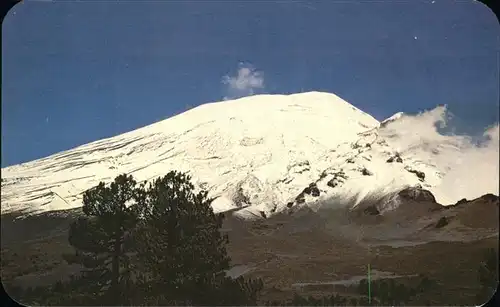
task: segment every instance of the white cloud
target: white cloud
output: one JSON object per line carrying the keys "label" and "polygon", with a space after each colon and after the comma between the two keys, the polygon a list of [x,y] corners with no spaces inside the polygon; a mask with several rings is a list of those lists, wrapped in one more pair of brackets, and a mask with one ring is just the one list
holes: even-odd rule
{"label": "white cloud", "polygon": [[238,98],[255,94],[257,90],[261,90],[265,88],[264,80],[264,76],[262,72],[256,70],[253,66],[249,64],[245,64],[241,63],[237,72],[236,76],[231,76],[227,75],[222,78],[222,82],[226,87],[226,95],[223,99],[231,99]]}
{"label": "white cloud", "polygon": [[398,144],[397,150],[404,154],[413,155],[423,161],[430,162],[446,173],[439,184],[433,192],[437,198],[441,200],[444,205],[452,204],[462,198],[473,199],[488,193],[499,195],[499,124],[497,123],[485,129],[483,136],[479,143],[470,136],[450,133],[444,134],[439,131],[438,126],[453,131],[453,127],[449,127],[452,114],[448,111],[446,106],[440,106],[435,109],[423,112],[417,115],[407,115],[380,131],[381,135],[388,138],[390,143]]}

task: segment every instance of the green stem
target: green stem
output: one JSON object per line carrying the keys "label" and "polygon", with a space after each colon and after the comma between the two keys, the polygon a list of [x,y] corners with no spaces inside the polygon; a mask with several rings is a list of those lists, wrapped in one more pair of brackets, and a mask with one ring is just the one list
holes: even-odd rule
{"label": "green stem", "polygon": [[370,270],[370,264],[368,264],[368,294],[369,304],[371,304],[371,287]]}

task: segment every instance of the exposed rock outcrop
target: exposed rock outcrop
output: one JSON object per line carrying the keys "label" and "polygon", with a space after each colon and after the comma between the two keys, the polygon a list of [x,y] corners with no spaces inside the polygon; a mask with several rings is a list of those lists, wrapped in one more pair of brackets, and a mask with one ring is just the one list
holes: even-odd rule
{"label": "exposed rock outcrop", "polygon": [[365,168],[364,167],[361,171],[364,176],[372,176],[373,174],[374,173],[369,170]]}
{"label": "exposed rock outcrop", "polygon": [[363,211],[363,213],[364,213],[368,215],[380,215],[380,212],[375,205],[371,205],[373,206],[366,207]]}
{"label": "exposed rock outcrop", "polygon": [[344,172],[342,170],[334,174],[333,178],[331,179],[327,182],[327,186],[334,188],[345,181],[348,178]]}
{"label": "exposed rock outcrop", "polygon": [[405,167],[405,168],[408,172],[413,173],[418,177],[420,181],[424,181],[425,179],[425,173],[421,171],[419,171],[409,167]]}
{"label": "exposed rock outcrop", "polygon": [[496,203],[497,207],[498,206],[500,201],[500,197],[496,195],[489,193],[480,197],[480,199],[486,202],[491,203]]}
{"label": "exposed rock outcrop", "polygon": [[440,218],[437,223],[436,222],[435,228],[442,228],[449,224],[449,219],[445,216],[444,216]]}
{"label": "exposed rock outcrop", "polygon": [[434,196],[430,191],[423,189],[419,186],[415,186],[417,187],[410,187],[403,190],[399,192],[399,196],[407,200],[420,201],[425,201],[429,202],[436,203],[436,200]]}
{"label": "exposed rock outcrop", "polygon": [[318,188],[317,187],[316,183],[311,183],[308,187],[304,189],[303,193],[306,194],[316,197],[320,196],[320,192]]}
{"label": "exposed rock outcrop", "polygon": [[400,163],[404,162],[403,161],[403,160],[397,152],[395,155],[390,157],[386,162],[389,163],[395,162]]}

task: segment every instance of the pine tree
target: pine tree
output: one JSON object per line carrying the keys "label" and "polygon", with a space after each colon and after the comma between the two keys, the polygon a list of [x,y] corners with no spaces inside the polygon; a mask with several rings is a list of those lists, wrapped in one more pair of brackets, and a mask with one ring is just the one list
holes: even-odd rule
{"label": "pine tree", "polygon": [[206,305],[239,304],[252,297],[245,283],[233,280],[225,276],[225,272],[229,267],[229,259],[226,249],[228,237],[220,232],[223,220],[223,214],[215,215],[211,207],[212,199],[208,198],[205,191],[195,192],[189,176],[183,173],[172,171],[165,176],[154,181],[140,193],[137,211],[141,219],[135,238],[138,260],[144,266],[140,269],[145,272],[140,278],[145,297],[155,298],[152,303],[164,305],[169,304],[179,305],[184,304]]}
{"label": "pine tree", "polygon": [[220,232],[224,215],[214,213],[211,207],[211,200],[205,191],[196,193],[188,175],[171,171],[165,176],[155,180],[146,187],[145,183],[138,185],[131,176],[120,175],[107,187],[103,182],[83,194],[83,216],[70,225],[69,240],[76,253],[64,255],[68,262],[81,264],[85,267],[82,276],[75,278],[69,287],[77,294],[56,300],[67,304],[104,305],[127,304],[154,305],[227,305],[256,304],[258,294],[263,286],[262,280],[231,279],[225,275],[230,260],[225,249],[229,238]]}
{"label": "pine tree", "polygon": [[84,266],[82,285],[88,294],[105,299],[101,302],[108,304],[120,304],[125,302],[120,300],[124,291],[123,286],[129,277],[129,258],[127,245],[129,241],[131,232],[136,224],[137,218],[133,205],[136,198],[136,182],[131,176],[119,175],[108,187],[102,182],[96,187],[85,192],[83,196],[83,212],[85,216],[81,217],[71,224],[69,232],[69,242],[75,249],[75,254],[69,255],[64,255],[66,260],[70,263],[77,263]]}

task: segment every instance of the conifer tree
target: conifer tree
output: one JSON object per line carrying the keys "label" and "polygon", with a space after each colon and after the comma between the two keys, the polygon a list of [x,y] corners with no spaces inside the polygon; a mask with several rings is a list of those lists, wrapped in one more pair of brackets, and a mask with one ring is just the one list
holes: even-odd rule
{"label": "conifer tree", "polygon": [[256,305],[257,296],[263,285],[262,280],[231,279],[225,275],[230,260],[225,249],[229,238],[220,232],[224,215],[214,213],[211,207],[211,200],[205,191],[195,192],[189,176],[173,171],[149,184],[139,184],[130,176],[120,175],[108,186],[101,182],[98,186],[85,192],[83,199],[83,216],[71,224],[69,234],[69,241],[76,253],[64,255],[68,262],[82,264],[85,268],[82,275],[73,282],[71,288],[78,291],[79,295],[69,297],[67,302],[90,305],[102,304],[109,305],[124,304],[145,305]]}
{"label": "conifer tree", "polygon": [[206,191],[195,192],[189,176],[183,173],[172,171],[165,176],[155,180],[140,194],[137,211],[141,219],[136,236],[138,262],[142,264],[145,274],[141,277],[143,288],[149,297],[154,297],[157,304],[188,304],[203,305],[238,304],[254,297],[260,283],[254,282],[252,290],[248,290],[249,283],[233,280],[225,276],[225,272],[229,267],[229,259],[226,249],[228,237],[220,232],[224,215],[214,213],[211,207],[212,199],[208,198]]}
{"label": "conifer tree", "polygon": [[64,255],[65,259],[70,263],[78,263],[85,267],[82,280],[89,295],[93,295],[104,299],[103,303],[123,304],[120,300],[124,291],[123,286],[129,277],[129,255],[126,247],[137,220],[136,213],[133,209],[136,192],[136,182],[131,176],[119,175],[108,187],[102,182],[95,187],[85,192],[83,196],[83,212],[85,216],[81,217],[71,224],[69,232],[69,242],[75,249],[75,253]]}

